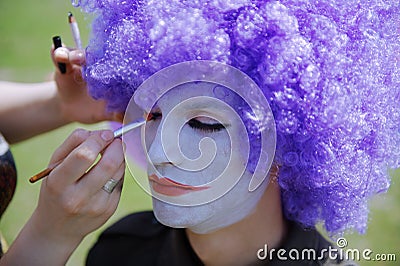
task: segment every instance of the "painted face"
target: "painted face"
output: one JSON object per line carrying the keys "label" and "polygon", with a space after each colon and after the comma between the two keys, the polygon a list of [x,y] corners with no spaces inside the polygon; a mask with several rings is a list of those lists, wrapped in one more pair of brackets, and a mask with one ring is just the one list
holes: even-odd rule
{"label": "painted face", "polygon": [[[145,134],[149,161],[148,166],[148,173],[151,191],[153,195],[153,207],[155,215],[160,222],[166,225],[177,228],[188,228],[197,233],[207,233],[237,222],[245,217],[252,211],[262,195],[267,185],[267,180],[255,191],[250,192],[248,188],[250,179],[252,174],[246,170],[248,151],[246,147],[247,135],[239,116],[225,103],[215,97],[215,84],[202,82],[181,85],[169,91],[158,100],[157,104],[150,112]],[[234,99],[230,98],[229,102],[233,103]]]}

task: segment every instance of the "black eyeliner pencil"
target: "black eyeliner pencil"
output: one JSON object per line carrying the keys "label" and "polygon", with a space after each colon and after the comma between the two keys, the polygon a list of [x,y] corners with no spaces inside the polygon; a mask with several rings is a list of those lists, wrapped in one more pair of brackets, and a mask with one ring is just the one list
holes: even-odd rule
{"label": "black eyeliner pencil", "polygon": [[[62,47],[62,43],[61,38],[60,36],[54,36],[53,39],[54,49],[56,49],[60,47]],[[58,63],[58,67],[61,73],[64,74],[66,73],[66,64],[64,63]]]}

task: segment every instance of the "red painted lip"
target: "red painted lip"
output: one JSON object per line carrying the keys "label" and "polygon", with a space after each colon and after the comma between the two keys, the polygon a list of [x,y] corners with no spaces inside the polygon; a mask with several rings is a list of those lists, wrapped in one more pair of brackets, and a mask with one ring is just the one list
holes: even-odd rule
{"label": "red painted lip", "polygon": [[207,186],[197,187],[179,183],[179,182],[174,181],[166,177],[161,177],[160,179],[157,175],[153,174],[149,176],[149,177],[153,190],[157,192],[158,193],[169,196],[178,196],[195,191],[199,191],[204,190],[210,188]]}

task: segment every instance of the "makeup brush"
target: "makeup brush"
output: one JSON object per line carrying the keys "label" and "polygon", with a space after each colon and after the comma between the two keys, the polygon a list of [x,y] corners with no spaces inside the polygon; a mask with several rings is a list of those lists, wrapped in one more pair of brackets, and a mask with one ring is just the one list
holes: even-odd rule
{"label": "makeup brush", "polygon": [[82,49],[82,43],[81,41],[79,28],[77,22],[75,18],[71,12],[68,12],[68,20],[71,30],[75,44],[75,45],[77,49]]}
{"label": "makeup brush", "polygon": [[[114,134],[114,138],[116,138],[120,137],[124,134],[129,132],[130,131],[143,125],[146,121],[143,119],[141,120],[132,122],[125,125],[117,129],[113,132]],[[55,165],[51,167],[47,168],[33,176],[29,179],[29,183],[34,183],[42,179],[50,174],[55,167],[59,165],[62,161],[60,161]]]}

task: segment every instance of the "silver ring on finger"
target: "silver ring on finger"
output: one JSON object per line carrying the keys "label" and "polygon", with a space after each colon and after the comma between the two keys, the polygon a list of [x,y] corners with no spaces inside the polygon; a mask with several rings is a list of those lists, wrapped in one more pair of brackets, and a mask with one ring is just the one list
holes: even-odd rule
{"label": "silver ring on finger", "polygon": [[112,179],[110,179],[106,182],[102,188],[105,191],[110,194],[112,193],[118,183],[119,182],[115,180],[111,178]]}

